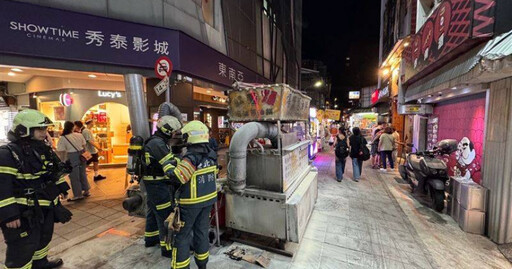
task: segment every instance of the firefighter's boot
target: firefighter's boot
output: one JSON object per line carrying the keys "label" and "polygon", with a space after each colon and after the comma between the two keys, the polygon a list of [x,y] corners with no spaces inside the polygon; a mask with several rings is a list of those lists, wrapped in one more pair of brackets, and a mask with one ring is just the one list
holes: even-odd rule
{"label": "firefighter's boot", "polygon": [[33,264],[33,269],[50,269],[57,268],[63,265],[63,260],[59,258],[51,260],[45,259]]}

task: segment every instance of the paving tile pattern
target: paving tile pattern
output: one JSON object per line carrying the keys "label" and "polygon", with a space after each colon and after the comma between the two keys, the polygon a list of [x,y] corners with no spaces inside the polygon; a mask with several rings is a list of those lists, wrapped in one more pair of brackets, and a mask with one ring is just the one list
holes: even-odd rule
{"label": "paving tile pattern", "polygon": [[[334,161],[332,153],[320,153],[313,164],[319,169],[318,187],[319,193],[318,200],[303,239],[293,259],[271,253],[268,254],[272,261],[269,268],[281,269],[296,268],[300,269],[331,268],[437,268],[512,268],[493,243],[485,237],[472,235],[461,232],[457,225],[446,215],[440,215],[423,206],[407,194],[407,188],[397,183],[392,173],[380,173],[365,166],[361,182],[351,181],[352,173],[350,158],[347,162],[346,179],[339,183],[334,180]],[[117,199],[108,193],[120,193],[122,181],[113,179],[109,176],[107,181],[98,182],[93,189],[93,198],[80,202],[68,204],[74,215],[73,220],[65,225],[57,224],[51,246],[57,246],[65,243],[93,230],[120,219],[128,220],[108,231],[92,237],[88,240],[72,247],[58,254],[66,260],[65,268],[169,268],[169,260],[160,256],[158,248],[143,248],[144,218],[129,218],[121,207],[122,199]],[[231,268],[261,268],[246,262],[230,260],[223,252],[239,244],[235,243],[231,245],[212,249],[208,268],[226,269]],[[114,169],[110,173],[124,180],[124,170]],[[4,259],[5,244],[0,244],[0,259]],[[242,246],[255,254],[263,251],[247,246]],[[197,268],[192,261],[191,268]]]}

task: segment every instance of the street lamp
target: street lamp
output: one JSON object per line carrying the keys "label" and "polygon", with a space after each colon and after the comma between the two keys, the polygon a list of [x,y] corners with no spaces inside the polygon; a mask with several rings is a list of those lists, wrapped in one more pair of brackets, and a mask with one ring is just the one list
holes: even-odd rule
{"label": "street lamp", "polygon": [[324,82],[320,80],[316,82],[315,81],[314,87],[318,88],[322,87],[323,83]]}

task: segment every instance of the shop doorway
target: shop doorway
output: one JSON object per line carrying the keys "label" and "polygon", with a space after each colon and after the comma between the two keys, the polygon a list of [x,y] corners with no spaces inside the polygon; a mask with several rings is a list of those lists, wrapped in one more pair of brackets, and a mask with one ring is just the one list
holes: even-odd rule
{"label": "shop doorway", "polygon": [[229,144],[229,140],[230,132],[226,109],[211,108],[205,107],[201,107],[200,112],[200,120],[208,126],[212,132],[212,137],[216,139],[219,143],[219,147],[227,146]]}
{"label": "shop doorway", "polygon": [[128,151],[129,141],[131,137],[131,130],[129,113],[127,105],[111,102],[105,102],[92,107],[82,116],[82,121],[85,122],[91,119],[93,120],[94,124],[91,130],[96,140],[105,151],[99,153],[99,160],[100,164],[126,164],[128,157]]}

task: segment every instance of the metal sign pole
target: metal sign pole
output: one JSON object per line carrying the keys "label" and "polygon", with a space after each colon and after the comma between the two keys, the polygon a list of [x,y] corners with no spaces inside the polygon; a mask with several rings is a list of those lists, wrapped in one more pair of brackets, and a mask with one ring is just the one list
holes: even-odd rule
{"label": "metal sign pole", "polygon": [[166,95],[165,100],[166,98],[166,102],[170,102],[170,93],[171,89],[170,82],[171,84],[170,79],[169,77],[169,81],[167,85]]}

